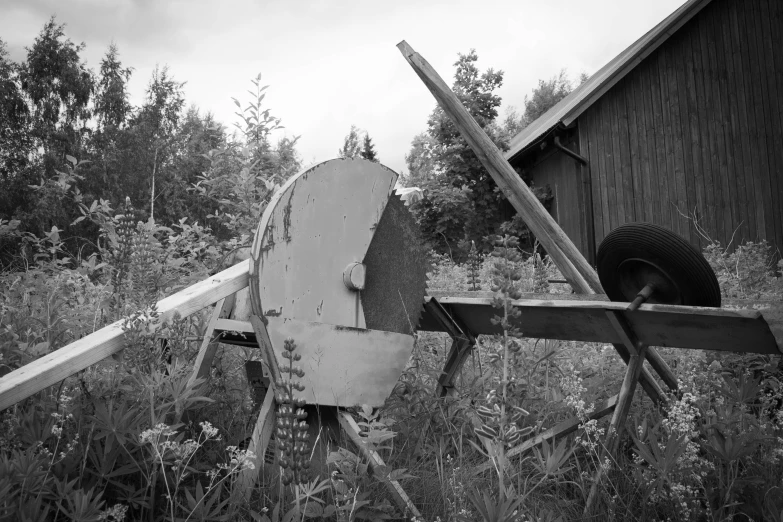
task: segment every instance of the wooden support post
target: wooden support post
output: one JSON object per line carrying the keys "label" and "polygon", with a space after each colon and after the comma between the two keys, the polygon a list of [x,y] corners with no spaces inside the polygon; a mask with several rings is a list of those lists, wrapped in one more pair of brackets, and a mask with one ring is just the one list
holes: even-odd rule
{"label": "wooden support post", "polygon": [[469,356],[475,343],[463,338],[454,338],[442,372],[438,380],[436,391],[437,396],[444,397],[450,394],[453,387],[454,380],[468,356]]}
{"label": "wooden support post", "polygon": [[453,382],[476,342],[475,336],[462,323],[459,319],[448,312],[436,299],[432,298],[425,305],[426,310],[444,329],[451,336],[453,341],[442,372],[438,379],[436,394],[440,397],[446,396],[453,387]]}
{"label": "wooden support post", "polygon": [[271,387],[267,391],[260,409],[248,449],[254,453],[256,457],[254,463],[256,468],[243,470],[238,482],[245,498],[249,499],[256,484],[260,473],[265,463],[264,458],[268,446],[275,426],[275,405],[273,389]]}
{"label": "wooden support post", "polygon": [[[617,332],[621,337],[630,354],[630,361],[618,396],[618,400],[611,420],[609,430],[606,436],[602,455],[611,456],[612,460],[616,461],[618,447],[635,391],[644,363],[647,346],[640,342],[629,326],[620,312],[607,310],[606,314]],[[595,504],[603,474],[603,468],[600,463],[586,503],[584,514],[586,516],[590,514]],[[603,462],[603,458],[599,458],[599,463]]]}
{"label": "wooden support post", "polygon": [[[549,254],[565,278],[578,293],[589,294],[603,292],[598,276],[580,252],[506,160],[502,154],[461,103],[459,99],[427,61],[412,49],[406,42],[402,41],[397,46],[401,53],[436,99],[443,110],[450,118],[499,187]],[[677,381],[672,372],[660,357],[652,357],[649,362],[668,384]],[[645,372],[642,377],[646,392],[655,394],[654,381],[649,373]],[[655,402],[665,402],[665,395],[650,395]]]}
{"label": "wooden support post", "polygon": [[202,343],[194,363],[193,371],[187,385],[192,386],[199,379],[209,380],[211,366],[219,343],[220,335],[216,336],[214,333],[218,319],[227,314],[226,308],[230,307],[233,300],[229,301],[228,298],[222,298],[216,305],[211,316],[203,336]]}
{"label": "wooden support post", "polygon": [[256,340],[258,345],[261,350],[263,359],[266,364],[272,378],[271,389],[274,389],[281,380],[281,375],[275,353],[271,343],[267,329],[262,319],[255,314],[251,314],[250,321],[256,336]]}
{"label": "wooden support post", "polygon": [[[368,448],[360,435],[360,429],[353,418],[347,412],[341,411],[338,415],[338,419],[341,427],[346,434],[352,441],[360,452],[366,458],[373,469],[386,466],[378,452]],[[388,477],[382,477],[389,490],[398,506],[402,509],[407,519],[408,514],[416,518],[421,518],[421,514],[406,493],[398,481],[388,479]]]}

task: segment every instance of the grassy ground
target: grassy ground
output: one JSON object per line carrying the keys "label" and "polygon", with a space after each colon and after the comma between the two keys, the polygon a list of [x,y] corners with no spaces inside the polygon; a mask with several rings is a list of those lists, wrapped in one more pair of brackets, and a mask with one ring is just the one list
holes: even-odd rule
{"label": "grassy ground", "polygon": [[[427,522],[454,520],[518,521],[581,520],[596,469],[604,468],[594,519],[619,520],[781,520],[783,511],[783,424],[780,358],[668,349],[660,350],[680,381],[680,390],[661,411],[638,390],[618,460],[606,459],[601,446],[608,419],[589,421],[591,408],[618,392],[625,368],[611,346],[589,343],[483,337],[458,376],[454,395],[440,400],[433,392],[451,342],[444,334],[420,332],[409,364],[385,407],[376,412],[355,410],[369,444],[383,456],[388,468],[372,472],[352,444],[339,438],[322,450],[317,477],[296,465],[297,456],[309,453],[314,438],[284,454],[285,476],[268,473],[249,499],[243,497],[238,478],[253,461],[244,449],[257,413],[244,372],[244,362],[258,358],[258,351],[221,345],[208,385],[200,388],[188,387],[187,380],[207,314],[167,325],[173,364],[168,362],[158,340],[148,334],[144,315],[127,322],[124,358],[99,364],[3,412],[0,430],[0,520],[377,520],[411,518],[391,503],[383,481],[397,477]],[[89,270],[40,265],[23,273],[3,275],[1,365],[17,366],[90,330],[112,306],[101,306],[117,296],[110,284]],[[747,244],[731,254],[714,246],[705,253],[718,274],[725,297],[781,299],[783,285],[768,263],[764,245]],[[575,434],[496,467],[510,444],[477,436],[477,427],[497,425],[500,417],[485,414],[497,403],[524,413],[503,425],[529,437],[575,415],[584,420]],[[434,259],[429,289],[453,292],[491,289],[495,257],[479,258],[460,266],[441,256]],[[570,292],[568,285],[546,281],[561,278],[550,264],[532,256],[513,264],[519,291]],[[297,440],[297,425],[285,423],[275,435],[280,440]],[[476,466],[494,462],[487,472],[475,473]]]}

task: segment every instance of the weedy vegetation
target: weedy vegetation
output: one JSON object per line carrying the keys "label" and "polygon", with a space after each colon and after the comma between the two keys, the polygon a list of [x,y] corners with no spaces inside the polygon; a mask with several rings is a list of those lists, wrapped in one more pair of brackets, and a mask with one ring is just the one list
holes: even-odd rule
{"label": "weedy vegetation", "polygon": [[[299,397],[306,382],[294,339],[286,341],[282,380],[276,383],[276,424],[269,454],[257,457],[247,448],[259,410],[244,371],[245,363],[262,359],[256,349],[220,345],[208,380],[190,381],[194,359],[208,323],[209,310],[161,323],[155,302],[226,267],[250,238],[271,195],[300,166],[292,138],[269,144],[280,121],[263,108],[264,88],[256,77],[249,104],[236,103],[241,122],[233,140],[211,119],[191,111],[182,122],[182,86],[157,69],[144,106],[132,112],[123,92],[130,70],[121,69],[114,47],[102,63],[98,102],[95,108],[99,124],[92,138],[80,135],[73,121],[87,122],[89,96],[63,95],[63,113],[36,126],[9,177],[0,198],[24,192],[28,204],[18,218],[0,220],[0,376],[121,319],[126,347],[122,352],[0,412],[0,521],[243,521],[266,522],[412,520],[411,514],[393,504],[385,486],[398,480],[426,521],[541,522],[580,520],[597,470],[603,470],[597,515],[606,520],[783,521],[783,368],[779,357],[665,349],[660,352],[679,378],[680,387],[660,409],[638,391],[616,459],[602,457],[608,419],[592,419],[596,406],[618,392],[626,368],[610,345],[526,338],[510,302],[524,293],[570,293],[556,269],[521,227],[496,227],[498,194],[487,177],[467,190],[479,170],[443,114],[436,111],[413,164],[422,165],[411,179],[432,192],[415,212],[427,236],[443,243],[432,255],[431,291],[492,292],[501,336],[481,337],[446,398],[434,393],[451,343],[443,334],[419,332],[409,363],[383,409],[353,408],[364,445],[381,455],[386,465],[373,468],[348,439],[326,446],[312,427],[317,420]],[[747,242],[731,249],[712,242],[704,251],[727,298],[783,300],[782,264],[772,264],[768,244]],[[501,99],[491,92],[501,85],[502,73],[479,75],[474,51],[458,60],[459,95],[481,94],[483,126],[500,143],[520,129],[513,116],[506,127],[492,126]],[[571,417],[581,421],[575,434],[540,444],[524,455],[512,455],[514,446]],[[32,57],[57,43],[78,59],[78,50],[52,19],[31,51]],[[96,180],[134,194],[134,200],[101,199]],[[0,71],[22,90],[18,68],[9,66],[0,40]],[[244,478],[263,460],[262,480],[247,495]],[[12,130],[21,132],[29,127],[28,112],[20,111]],[[67,78],[88,82],[77,59]],[[77,160],[72,150],[88,150],[93,160]],[[452,246],[464,235],[469,241],[452,256]],[[90,93],[90,86],[73,85],[74,93]],[[465,212],[467,201],[482,212]],[[537,188],[543,202],[553,196]],[[151,179],[130,175],[151,172]]]}
{"label": "weedy vegetation", "polygon": [[[165,230],[152,221],[132,223],[133,209],[128,205],[120,215],[107,208],[84,213],[101,225],[106,247],[98,254],[83,260],[66,255],[56,233],[21,239],[35,252],[33,265],[4,273],[0,322],[2,368],[13,369],[122,317],[126,346],[121,357],[102,362],[2,412],[0,431],[0,520],[44,521],[53,520],[390,520],[410,518],[390,502],[382,482],[398,479],[427,520],[547,521],[579,519],[597,468],[604,468],[599,502],[602,514],[612,520],[780,520],[783,509],[783,389],[779,357],[665,349],[662,354],[677,374],[681,385],[665,408],[656,408],[638,392],[617,460],[600,457],[607,419],[590,419],[594,406],[618,391],[625,367],[609,345],[529,339],[513,325],[517,311],[508,303],[525,292],[565,292],[568,285],[547,282],[560,276],[548,260],[522,251],[512,236],[495,237],[492,256],[472,251],[463,265],[435,253],[430,288],[449,291],[492,291],[503,336],[481,339],[457,380],[454,393],[442,399],[433,394],[450,343],[440,334],[420,332],[410,363],[384,408],[355,410],[366,444],[383,456],[388,469],[372,469],[348,441],[327,451],[324,463],[311,463],[313,445],[299,391],[303,388],[294,339],[286,343],[287,362],[277,406],[278,424],[272,446],[279,455],[271,481],[261,482],[249,497],[243,494],[240,477],[255,461],[246,447],[257,413],[242,368],[245,361],[258,359],[256,350],[223,346],[208,382],[187,383],[206,316],[176,317],[153,334],[156,298],[212,272],[235,243],[222,244],[194,225]],[[725,297],[780,299],[783,291],[764,243],[747,243],[731,252],[711,244],[704,253],[719,276]],[[542,444],[523,456],[508,456],[511,447],[574,415],[582,421],[576,434]],[[489,470],[476,474],[475,468],[489,461]]]}

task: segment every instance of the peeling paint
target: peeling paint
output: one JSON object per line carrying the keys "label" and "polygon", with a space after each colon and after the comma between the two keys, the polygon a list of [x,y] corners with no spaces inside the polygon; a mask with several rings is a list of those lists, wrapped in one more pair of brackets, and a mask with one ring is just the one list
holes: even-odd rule
{"label": "peeling paint", "polygon": [[366,329],[341,325],[334,325],[335,330],[340,331],[350,331],[365,335],[370,335],[368,334],[372,331]]}

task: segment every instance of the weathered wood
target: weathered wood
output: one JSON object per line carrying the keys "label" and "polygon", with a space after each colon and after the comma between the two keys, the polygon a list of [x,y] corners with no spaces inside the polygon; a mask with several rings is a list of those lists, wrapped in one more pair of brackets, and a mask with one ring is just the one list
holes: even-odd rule
{"label": "weathered wood", "polygon": [[596,293],[601,286],[597,276],[570,239],[563,232],[554,220],[546,211],[540,202],[504,158],[502,154],[469,114],[456,96],[432,67],[404,41],[397,45],[405,58],[455,124],[483,165],[553,259],[571,285],[585,293]]}
{"label": "weathered wood", "polygon": [[266,393],[247,449],[255,454],[254,465],[254,469],[247,469],[243,470],[238,480],[241,489],[246,499],[249,499],[256,484],[260,473],[265,464],[264,458],[268,446],[275,426],[275,403],[273,390],[271,387]]}
{"label": "weathered wood", "polygon": [[448,311],[434,298],[425,299],[424,310],[426,314],[443,327],[443,330],[454,338],[465,339],[471,342],[475,342],[475,336],[462,325],[462,321],[450,315]]}
{"label": "weathered wood", "polygon": [[[118,321],[39,359],[38,359],[0,378],[0,411],[100,361],[124,348],[122,321]],[[170,320],[176,312],[182,317],[186,317],[197,311],[202,309],[247,286],[248,282],[248,262],[245,261],[191,286],[158,302],[159,322]]]}
{"label": "weathered wood", "polygon": [[[731,8],[727,8],[726,15],[721,17],[722,36],[720,40],[724,47],[723,54],[726,66],[726,77],[730,118],[730,126],[727,131],[727,145],[730,155],[729,172],[735,179],[736,189],[735,200],[738,206],[738,217],[742,223],[739,230],[741,238],[751,238],[756,237],[754,216],[755,210],[751,204],[754,198],[748,199],[749,192],[748,179],[749,170],[745,167],[751,161],[749,157],[745,157],[746,146],[742,145],[743,140],[747,143],[748,136],[741,132],[742,125],[740,112],[738,108],[742,105],[740,87],[742,79],[738,77],[739,68],[735,65],[739,57],[734,51],[736,48],[733,40]],[[691,106],[696,106],[694,101]]]}
{"label": "weathered wood", "polygon": [[[776,75],[766,68],[770,66],[759,62],[758,80],[762,94],[762,111],[763,119],[761,123],[766,132],[760,133],[762,149],[762,154],[766,154],[768,160],[769,192],[767,200],[770,206],[774,235],[770,236],[770,229],[767,237],[783,237],[783,218],[781,214],[782,206],[776,199],[778,193],[777,186],[783,176],[780,172],[776,172],[776,164],[782,165],[780,150],[780,113],[778,91],[775,81]],[[780,45],[774,47],[770,34],[767,30],[771,11],[765,0],[759,0],[751,4],[754,30],[753,35],[760,62],[772,62],[775,54],[780,52]]]}
{"label": "weathered wood", "polygon": [[448,395],[453,388],[453,383],[458,373],[471,353],[474,344],[463,338],[453,338],[453,342],[445,362],[443,371],[438,379],[438,383],[436,389],[436,395],[440,397],[444,397]]}
{"label": "weathered wood", "polygon": [[616,456],[618,444],[624,428],[628,413],[633,400],[633,396],[639,379],[647,349],[646,345],[640,344],[638,348],[638,355],[632,355],[618,397],[617,404],[610,425],[610,429],[605,446],[611,455]]}
{"label": "weathered wood", "polygon": [[232,304],[225,297],[217,302],[217,303],[208,323],[207,327],[204,333],[201,346],[194,362],[194,369],[188,381],[188,385],[192,386],[197,379],[208,379],[215,353],[220,343],[220,334],[215,335],[215,326],[222,315],[226,312],[226,308]]}
{"label": "weathered wood", "polygon": [[216,321],[215,330],[226,332],[255,333],[255,331],[250,320],[251,315],[245,320],[241,320],[225,318],[220,318]]}
{"label": "weathered wood", "polygon": [[282,380],[282,375],[279,368],[279,363],[268,332],[267,326],[259,316],[251,313],[250,320],[256,339],[257,346],[261,349],[262,354],[262,358],[266,365],[272,378],[272,388],[275,388]]}
{"label": "weathered wood", "polygon": [[[512,303],[522,314],[515,323],[527,337],[622,344],[624,340],[614,331],[605,311],[619,311],[639,338],[646,344],[653,346],[774,354],[780,354],[779,343],[783,347],[783,338],[776,313],[781,306],[773,302],[759,303],[756,307],[767,307],[761,310],[743,308],[729,309],[678,306],[654,304],[643,304],[634,312],[625,311],[627,304],[604,301],[558,300],[519,300]],[[502,333],[499,326],[491,324],[491,319],[497,312],[489,298],[457,298],[441,297],[437,300],[455,317],[459,318],[468,330],[476,335],[489,335]],[[445,331],[425,310],[419,328],[425,331]],[[778,331],[778,342],[774,337]],[[764,319],[768,315],[770,323]]]}
{"label": "weathered wood", "polygon": [[454,339],[436,387],[436,396],[445,397],[453,387],[453,380],[470,354],[476,341],[474,335],[463,326],[461,321],[448,313],[436,299],[432,298],[426,300],[424,308],[429,315]]}
{"label": "weathered wood", "polygon": [[[545,441],[547,442],[565,437],[576,431],[584,421],[575,417],[566,420],[540,433],[508,451],[506,456],[510,459],[524,454]],[[598,408],[588,415],[588,419],[598,419],[603,417],[614,411],[618,398],[617,394],[605,402]],[[492,462],[487,462],[478,466],[472,471],[472,475],[476,475],[492,468]]]}
{"label": "weathered wood", "polygon": [[[602,288],[596,273],[571,241],[547,212],[529,188],[519,177],[497,148],[478,125],[456,96],[432,67],[404,41],[397,45],[405,58],[458,128],[484,166],[534,234],[540,241],[571,286],[579,293],[600,293]],[[653,368],[658,372],[669,377],[674,375],[666,365]],[[648,377],[646,373],[643,378],[647,381]],[[663,400],[660,396],[653,400]]]}
{"label": "weathered wood", "polygon": [[[619,312],[606,312],[615,315],[615,320],[611,321],[620,335],[626,339],[628,351],[632,353],[621,387],[608,431],[605,438],[604,447],[600,455],[608,455],[616,461],[618,446],[633,399],[636,387],[643,368],[647,346],[640,342]],[[589,515],[593,509],[603,475],[603,466],[598,467],[586,504],[584,515]],[[603,456],[598,461],[603,462]]]}
{"label": "weathered wood", "polygon": [[606,315],[613,329],[620,339],[622,344],[628,349],[630,356],[635,356],[639,355],[638,351],[637,341],[633,339],[634,335],[623,316],[618,313],[620,312],[613,310],[606,310]]}
{"label": "weathered wood", "polygon": [[[339,422],[343,430],[360,452],[368,461],[371,468],[376,469],[385,467],[385,464],[379,453],[367,447],[360,434],[360,428],[348,412],[340,412],[338,415]],[[381,477],[395,501],[402,510],[406,518],[410,516],[420,519],[421,515],[398,481],[388,479],[388,477]]]}

